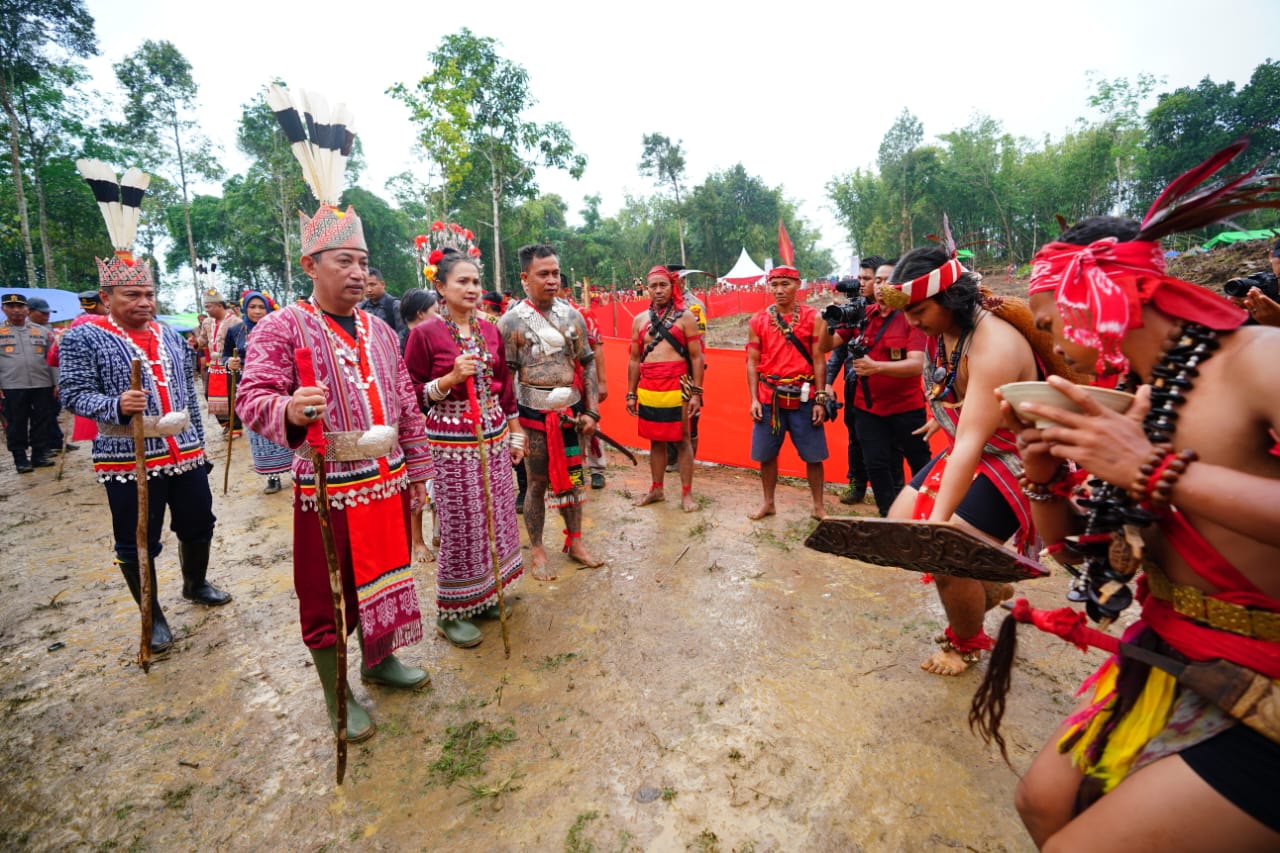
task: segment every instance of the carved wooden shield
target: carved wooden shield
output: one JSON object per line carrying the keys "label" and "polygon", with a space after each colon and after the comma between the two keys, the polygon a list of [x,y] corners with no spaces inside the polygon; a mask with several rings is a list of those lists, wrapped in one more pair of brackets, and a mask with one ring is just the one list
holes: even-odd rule
{"label": "carved wooden shield", "polygon": [[919,572],[997,582],[1010,582],[1047,576],[1049,572],[1038,563],[991,539],[945,522],[908,521],[873,518],[829,518],[821,522],[805,543],[808,548],[876,565],[902,568]]}

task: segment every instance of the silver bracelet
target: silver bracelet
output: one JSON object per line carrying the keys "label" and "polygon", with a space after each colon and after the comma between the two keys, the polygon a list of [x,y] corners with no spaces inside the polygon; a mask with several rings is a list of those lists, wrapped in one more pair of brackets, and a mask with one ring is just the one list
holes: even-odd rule
{"label": "silver bracelet", "polygon": [[438,379],[433,379],[427,383],[426,389],[428,396],[432,401],[437,402],[444,400],[450,392],[441,390]]}
{"label": "silver bracelet", "polygon": [[526,445],[527,436],[523,433],[512,433],[509,438],[511,447],[518,449],[523,449]]}

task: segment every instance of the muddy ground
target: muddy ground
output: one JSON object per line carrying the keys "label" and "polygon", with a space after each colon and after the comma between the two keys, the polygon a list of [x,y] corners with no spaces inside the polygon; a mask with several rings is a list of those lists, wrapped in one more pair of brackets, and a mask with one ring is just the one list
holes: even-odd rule
{"label": "muddy ground", "polygon": [[[211,579],[235,594],[229,606],[210,610],[182,601],[173,537],[158,562],[161,601],[178,638],[174,652],[145,674],[134,664],[138,614],[110,560],[108,507],[88,468],[88,445],[70,455],[63,481],[49,468],[18,477],[6,463],[0,477],[4,522],[0,537],[0,697],[4,710],[0,787],[0,850],[85,850],[815,851],[1030,850],[1012,804],[1016,775],[963,724],[976,677],[933,677],[918,670],[943,622],[935,593],[915,575],[810,552],[800,544],[812,526],[805,497],[793,484],[780,487],[778,516],[756,523],[745,518],[760,496],[757,476],[737,469],[699,468],[696,483],[701,511],[686,516],[674,504],[632,509],[649,475],[614,458],[606,490],[591,493],[585,541],[610,562],[598,571],[564,568],[555,583],[519,582],[511,621],[512,653],[506,660],[495,622],[478,649],[458,650],[433,634],[401,655],[430,669],[432,688],[409,695],[352,681],[379,726],[374,739],[351,747],[347,784],[335,788],[333,745],[314,668],[299,638],[290,566],[290,495],[264,496],[238,440],[229,496],[221,496],[222,467],[214,473],[218,527]],[[1006,729],[1015,766],[1022,769],[1071,704],[1071,691],[1098,659],[1026,630]],[[1056,578],[1022,585],[1038,607],[1061,604],[1065,580]],[[433,563],[416,570],[425,612],[432,617]],[[209,449],[220,459],[226,445],[214,438]]]}

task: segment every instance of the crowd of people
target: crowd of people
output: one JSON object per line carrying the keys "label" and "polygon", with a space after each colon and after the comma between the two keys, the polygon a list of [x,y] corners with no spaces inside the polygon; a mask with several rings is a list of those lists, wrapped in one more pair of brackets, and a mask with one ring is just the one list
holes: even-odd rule
{"label": "crowd of people", "polygon": [[[1084,219],[1036,254],[1028,301],[992,296],[946,240],[893,258],[867,257],[857,279],[839,287],[862,298],[823,313],[797,299],[802,275],[788,264],[766,275],[774,304],[750,317],[745,366],[752,460],[759,464],[763,499],[750,519],[775,515],[779,452],[788,436],[805,465],[814,520],[827,518],[822,464],[842,396],[848,437],[847,505],[873,495],[879,515],[902,523],[941,522],[1067,568],[1088,617],[1106,626],[1135,599],[1143,613],[1122,639],[1170,663],[1156,665],[1088,634],[1074,609],[1043,613],[1018,600],[998,642],[984,631],[985,614],[1014,590],[939,568],[933,577],[947,623],[939,648],[920,665],[927,672],[955,677],[992,655],[970,721],[997,744],[1017,621],[1116,652],[1087,684],[1082,704],[1045,746],[1019,785],[1017,806],[1035,843],[1046,849],[1131,846],[1162,833],[1189,848],[1274,849],[1280,842],[1278,688],[1280,684],[1280,434],[1280,399],[1272,372],[1256,368],[1280,350],[1280,306],[1256,287],[1232,301],[1165,274],[1161,243],[1171,206],[1206,204],[1183,186],[1139,222],[1106,217]],[[203,412],[233,437],[246,428],[254,467],[272,494],[292,475],[294,579],[302,640],[313,656],[331,723],[337,728],[341,694],[348,740],[370,738],[376,721],[345,689],[336,648],[354,631],[361,649],[360,677],[379,685],[415,690],[430,676],[394,654],[422,637],[422,613],[411,564],[435,559],[436,631],[458,649],[483,642],[482,622],[503,619],[505,591],[525,574],[518,515],[523,517],[532,577],[550,582],[561,569],[543,541],[547,509],[560,514],[567,560],[587,568],[604,562],[582,537],[594,457],[604,465],[597,436],[606,389],[600,333],[570,295],[557,248],[535,243],[518,251],[523,299],[485,290],[483,265],[469,232],[452,225],[422,253],[428,286],[393,296],[371,261],[358,213],[338,208],[340,185],[312,183],[321,208],[304,223],[300,266],[314,284],[310,297],[282,307],[260,290],[243,293],[236,313],[221,292],[208,291],[195,345],[209,353],[201,411],[196,350],[155,317],[155,288],[147,264],[130,255],[132,236],[107,217],[115,256],[99,262],[100,290],[80,295],[84,312],[60,338],[36,318],[49,307],[15,293],[1,296],[0,369],[8,445],[19,473],[46,466],[67,441],[54,431],[59,403],[78,418],[72,439],[93,438],[93,468],[108,494],[116,562],[136,602],[150,572],[153,653],[172,645],[153,575],[166,510],[178,544],[185,598],[216,608],[232,597],[207,579],[215,527]],[[663,502],[669,463],[679,472],[682,510],[694,512],[694,441],[703,398],[705,316],[683,291],[683,267],[655,264],[644,283],[650,309],[635,318],[628,348],[626,410],[650,444],[651,485],[636,507]],[[1200,662],[1225,662],[1254,685],[1252,709],[1222,702],[1179,681],[1184,668]],[[1045,379],[1076,408],[1009,403],[1000,387]],[[1082,386],[1123,387],[1136,394],[1127,412],[1107,411]],[[148,554],[137,549],[139,475],[146,478]],[[932,457],[926,438],[939,429],[946,438]],[[1269,258],[1280,274],[1280,241]],[[431,548],[423,525],[432,508]]]}

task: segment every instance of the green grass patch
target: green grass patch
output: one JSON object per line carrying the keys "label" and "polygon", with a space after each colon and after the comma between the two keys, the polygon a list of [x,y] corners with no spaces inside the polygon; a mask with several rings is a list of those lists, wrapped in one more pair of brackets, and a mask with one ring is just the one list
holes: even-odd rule
{"label": "green grass patch", "polygon": [[460,778],[477,776],[483,771],[489,748],[516,741],[517,737],[515,730],[509,727],[496,729],[487,721],[473,720],[459,726],[447,727],[445,741],[442,747],[440,756],[429,768],[445,786],[452,785]]}

